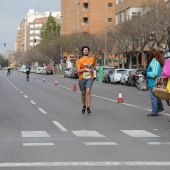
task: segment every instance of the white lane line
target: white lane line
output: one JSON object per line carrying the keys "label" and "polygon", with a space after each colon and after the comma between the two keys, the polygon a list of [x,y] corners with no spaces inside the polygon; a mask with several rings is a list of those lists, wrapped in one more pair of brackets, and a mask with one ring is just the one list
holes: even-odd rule
{"label": "white lane line", "polygon": [[48,113],[41,108],[38,108],[40,112],[41,111],[43,114],[47,114]]}
{"label": "white lane line", "polygon": [[141,93],[136,93],[141,95],[145,95],[147,94]]}
{"label": "white lane line", "polygon": [[21,131],[22,138],[23,137],[50,137],[48,133],[45,131]]}
{"label": "white lane line", "polygon": [[150,145],[170,145],[170,142],[145,142],[148,143]]}
{"label": "white lane line", "polygon": [[57,127],[63,131],[69,131],[61,125],[61,124],[56,121],[52,121]]}
{"label": "white lane line", "polygon": [[36,103],[35,102],[30,100],[31,103],[35,105]]}
{"label": "white lane line", "polygon": [[[151,110],[146,108],[140,107],[126,103],[120,103],[124,105],[125,105],[136,108],[149,111]],[[103,99],[109,101],[111,101],[117,103],[117,100],[115,100],[103,97],[91,94],[91,96],[93,96],[97,98]]]}
{"label": "white lane line", "polygon": [[85,142],[86,145],[97,146],[106,146],[115,145],[119,145],[117,143],[113,142]]}
{"label": "white lane line", "polygon": [[80,131],[72,131],[76,136],[81,137],[104,137],[106,136],[102,135],[96,131],[90,131],[82,130]]}
{"label": "white lane line", "polygon": [[23,146],[54,146],[54,143],[23,143]]}
{"label": "white lane line", "polygon": [[135,137],[161,137],[157,135],[156,135],[144,130],[121,130],[122,132],[130,136]]}
{"label": "white lane line", "polygon": [[28,98],[28,96],[24,95],[25,98]]}
{"label": "white lane line", "polygon": [[24,92],[20,91],[21,94]]}
{"label": "white lane line", "polygon": [[34,162],[16,163],[0,163],[0,167],[96,167],[113,166],[146,166],[144,167],[149,166],[170,166],[170,162],[144,162],[140,161],[136,162],[130,162],[121,161],[117,162]]}

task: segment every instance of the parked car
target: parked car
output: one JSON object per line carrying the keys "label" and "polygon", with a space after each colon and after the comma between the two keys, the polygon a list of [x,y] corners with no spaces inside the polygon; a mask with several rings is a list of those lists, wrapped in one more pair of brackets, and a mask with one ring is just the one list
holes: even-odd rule
{"label": "parked car", "polygon": [[110,77],[113,73],[115,69],[107,69],[105,70],[104,71],[103,78],[103,82],[108,83],[110,83]]}
{"label": "parked car", "polygon": [[131,73],[133,69],[127,69],[122,75],[120,78],[120,84],[125,85],[127,85],[127,82],[129,74]]}
{"label": "parked car", "polygon": [[36,72],[36,74],[42,74],[43,70],[43,67],[37,67]]}
{"label": "parked car", "polygon": [[69,78],[78,78],[78,73],[76,69],[77,68],[72,68],[68,71],[67,76]]}
{"label": "parked car", "polygon": [[134,88],[137,78],[138,80],[139,75],[143,73],[144,71],[144,69],[136,69],[132,70],[133,71],[129,74],[128,78],[127,83],[129,86],[133,86]]}
{"label": "parked car", "polygon": [[53,75],[53,71],[52,66],[47,66],[45,70],[45,74],[48,75]]}
{"label": "parked car", "polygon": [[127,70],[125,69],[116,69],[112,72],[114,73],[110,76],[110,83],[112,84],[113,83],[114,84],[120,82],[120,78],[122,74]]}
{"label": "parked car", "polygon": [[114,70],[116,68],[112,67],[103,67],[103,73],[102,78],[102,82],[105,82],[106,84],[108,76],[110,70]]}
{"label": "parked car", "polygon": [[72,68],[66,68],[64,72],[64,77],[67,77],[68,71]]}

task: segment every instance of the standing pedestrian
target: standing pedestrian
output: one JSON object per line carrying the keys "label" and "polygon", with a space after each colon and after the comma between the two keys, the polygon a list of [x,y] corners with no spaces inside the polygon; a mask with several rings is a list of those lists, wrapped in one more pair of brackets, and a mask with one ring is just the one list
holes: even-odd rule
{"label": "standing pedestrian", "polygon": [[96,63],[93,57],[91,56],[89,56],[90,50],[91,49],[87,46],[83,46],[81,50],[82,54],[82,56],[77,62],[77,71],[79,74],[79,86],[81,93],[82,105],[83,105],[82,109],[82,113],[84,114],[86,110],[86,104],[87,106],[87,113],[90,114],[91,114],[90,106],[91,102],[91,89],[93,84],[94,78],[94,71],[96,68]]}
{"label": "standing pedestrian", "polygon": [[147,75],[146,73],[147,81],[148,85],[150,94],[151,106],[152,112],[146,116],[158,116],[158,113],[163,112],[164,112],[163,104],[162,103],[161,99],[157,98],[153,93],[153,89],[155,84],[156,78],[162,75],[163,59],[163,58],[158,50],[154,49],[149,52],[149,53],[147,65]]}
{"label": "standing pedestrian", "polygon": [[10,76],[11,67],[9,66],[8,65],[7,72],[7,76]]}

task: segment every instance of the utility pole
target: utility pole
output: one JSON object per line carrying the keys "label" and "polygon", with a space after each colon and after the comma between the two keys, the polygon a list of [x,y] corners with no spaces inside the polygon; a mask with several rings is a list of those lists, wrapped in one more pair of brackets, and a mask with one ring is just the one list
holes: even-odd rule
{"label": "utility pole", "polygon": [[80,2],[75,2],[75,3],[78,7],[78,15],[77,28],[78,35],[78,39],[79,41],[80,28],[80,22],[79,24],[80,20]]}
{"label": "utility pole", "polygon": [[[155,41],[156,39],[154,47],[156,49],[158,49],[157,40],[158,36],[156,28],[155,29]],[[156,26],[157,28],[157,24],[158,14],[158,0],[156,0]]]}
{"label": "utility pole", "polygon": [[107,29],[108,25],[107,27],[108,17],[108,0],[106,0],[106,7],[105,20],[104,34],[104,67],[106,65],[107,51],[107,33],[108,27]]}

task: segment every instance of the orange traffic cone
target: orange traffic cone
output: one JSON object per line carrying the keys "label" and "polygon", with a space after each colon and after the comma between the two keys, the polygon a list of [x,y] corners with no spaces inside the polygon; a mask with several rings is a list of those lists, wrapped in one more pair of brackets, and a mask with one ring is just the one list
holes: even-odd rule
{"label": "orange traffic cone", "polygon": [[45,78],[43,78],[43,84],[45,82]]}
{"label": "orange traffic cone", "polygon": [[73,87],[73,91],[76,91],[76,84],[74,83]]}
{"label": "orange traffic cone", "polygon": [[118,103],[123,103],[122,94],[120,90],[119,93],[117,104]]}
{"label": "orange traffic cone", "polygon": [[36,79],[35,75],[34,78],[35,79]]}
{"label": "orange traffic cone", "polygon": [[58,84],[56,80],[55,82],[55,86],[59,85]]}

